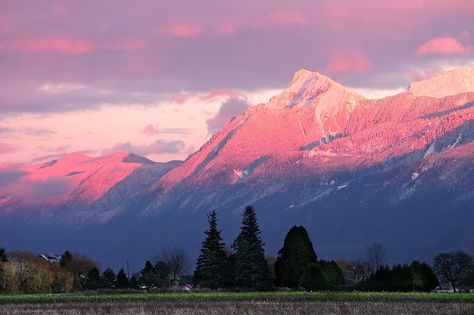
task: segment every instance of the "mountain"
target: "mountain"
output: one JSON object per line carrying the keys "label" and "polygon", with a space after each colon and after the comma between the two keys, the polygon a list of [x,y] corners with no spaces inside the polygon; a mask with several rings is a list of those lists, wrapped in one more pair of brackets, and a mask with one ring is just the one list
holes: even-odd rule
{"label": "mountain", "polygon": [[443,97],[451,95],[454,95],[466,92],[474,92],[474,68],[466,67],[464,68],[460,68],[445,72],[432,78],[412,83],[408,90],[418,96]]}
{"label": "mountain", "polygon": [[69,154],[55,161],[27,166],[0,166],[0,176],[11,178],[0,190],[0,238],[7,247],[59,251],[68,248],[89,253],[107,265],[124,266],[126,259],[137,265],[154,254],[163,246],[183,246],[194,257],[197,253],[206,221],[205,214],[214,209],[218,211],[225,239],[229,244],[239,229],[241,211],[246,204],[253,204],[257,209],[268,251],[274,255],[281,245],[285,233],[294,224],[305,224],[320,257],[363,258],[365,247],[372,242],[382,242],[389,252],[392,263],[415,259],[429,260],[440,251],[454,249],[474,250],[474,110],[474,69],[466,68],[444,73],[430,79],[412,83],[406,92],[372,101],[319,73],[303,70],[297,71],[288,87],[265,104],[252,107],[245,113],[233,119],[196,152],[182,162],[157,163],[126,153],[96,158]]}

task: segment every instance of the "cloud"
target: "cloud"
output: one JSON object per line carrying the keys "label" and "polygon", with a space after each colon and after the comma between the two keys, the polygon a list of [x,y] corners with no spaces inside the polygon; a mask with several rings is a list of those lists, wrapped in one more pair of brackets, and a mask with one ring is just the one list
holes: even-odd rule
{"label": "cloud", "polygon": [[121,151],[125,151],[140,155],[158,154],[167,153],[179,153],[184,149],[185,145],[183,141],[178,140],[172,141],[168,141],[160,139],[156,141],[149,144],[143,145],[134,145],[130,142],[118,144],[112,148],[103,151],[104,154],[109,154]]}
{"label": "cloud", "polygon": [[160,29],[158,33],[165,36],[169,37],[184,38],[195,38],[202,34],[204,32],[204,28],[202,26],[183,23],[179,23],[181,24],[176,24],[168,27],[164,27]]}
{"label": "cloud", "polygon": [[132,39],[122,39],[124,40],[112,41],[104,44],[100,46],[100,49],[105,50],[118,51],[129,52],[138,51],[142,50],[146,48],[147,44],[144,40]]}
{"label": "cloud", "polygon": [[148,124],[148,125],[144,127],[141,131],[142,134],[149,136],[155,136],[161,134],[188,134],[192,131],[191,130],[186,128],[161,128],[156,125]]}
{"label": "cloud", "polygon": [[17,149],[11,145],[6,143],[0,143],[0,154],[3,154],[15,152]]}
{"label": "cloud", "polygon": [[62,94],[85,89],[87,88],[83,85],[81,84],[67,83],[61,83],[57,84],[44,84],[39,87],[38,86],[38,90],[46,94]]}
{"label": "cloud", "polygon": [[25,135],[43,137],[48,136],[52,136],[56,134],[58,134],[54,131],[49,129],[43,128],[20,127],[1,127],[0,125],[0,134],[21,134]]}
{"label": "cloud", "polygon": [[361,74],[366,73],[371,70],[372,66],[372,62],[366,55],[359,51],[349,51],[345,52],[339,52],[334,54],[330,56],[329,61],[326,67],[326,71],[333,74],[342,73]]}
{"label": "cloud", "polygon": [[95,46],[92,42],[85,40],[81,40],[59,37],[46,37],[42,38],[37,38],[19,39],[8,42],[0,43],[0,51],[8,51],[30,53],[44,53],[49,52],[60,53],[68,55],[74,55],[89,54],[95,50]]}
{"label": "cloud", "polygon": [[14,131],[14,129],[9,127],[4,127],[0,126],[0,134],[10,133]]}
{"label": "cloud", "polygon": [[141,133],[150,136],[155,136],[159,134],[158,128],[152,125],[153,124],[148,124],[148,125],[144,127],[141,131]]}
{"label": "cloud", "polygon": [[50,6],[50,11],[54,16],[63,17],[67,15],[68,13],[66,7],[62,4],[55,4]]}
{"label": "cloud", "polygon": [[212,118],[207,121],[208,129],[209,133],[213,133],[218,130],[225,126],[232,118],[241,114],[246,111],[249,106],[249,102],[245,99],[237,98],[231,98],[224,102],[223,102],[217,114]]}
{"label": "cloud", "polygon": [[285,11],[281,11],[270,14],[269,18],[271,22],[275,24],[275,25],[290,26],[304,26],[308,25],[309,21],[309,20],[303,13],[294,11],[289,11],[283,10]]}
{"label": "cloud", "polygon": [[439,55],[444,56],[464,54],[468,53],[469,49],[462,44],[461,42],[454,38],[450,37],[439,37],[430,40],[422,44],[418,47],[416,52],[418,56],[433,55]]}

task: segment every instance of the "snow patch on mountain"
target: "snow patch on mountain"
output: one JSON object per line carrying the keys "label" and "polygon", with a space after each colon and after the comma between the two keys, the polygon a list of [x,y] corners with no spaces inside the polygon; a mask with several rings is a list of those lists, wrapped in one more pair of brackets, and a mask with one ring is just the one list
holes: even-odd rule
{"label": "snow patch on mountain", "polygon": [[442,98],[448,96],[468,92],[474,92],[474,67],[464,67],[445,72],[428,79],[411,83],[409,86],[408,91],[417,96],[426,96],[438,98]]}

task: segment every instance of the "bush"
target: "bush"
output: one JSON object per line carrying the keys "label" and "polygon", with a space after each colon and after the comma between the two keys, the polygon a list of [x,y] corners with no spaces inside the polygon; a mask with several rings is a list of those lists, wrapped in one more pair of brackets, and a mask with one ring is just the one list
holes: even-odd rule
{"label": "bush", "polygon": [[300,281],[300,287],[301,287],[308,291],[319,290],[327,290],[331,288],[330,282],[328,278],[322,269],[320,265],[316,263],[311,263],[307,268],[303,274]]}

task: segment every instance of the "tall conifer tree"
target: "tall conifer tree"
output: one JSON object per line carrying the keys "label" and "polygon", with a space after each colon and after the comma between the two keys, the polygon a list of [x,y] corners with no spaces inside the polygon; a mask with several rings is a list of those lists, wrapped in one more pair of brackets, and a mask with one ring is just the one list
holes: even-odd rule
{"label": "tall conifer tree", "polygon": [[241,232],[235,240],[232,246],[235,252],[233,259],[234,275],[235,284],[238,286],[260,290],[269,290],[272,286],[268,267],[266,262],[264,250],[263,248],[264,244],[260,237],[261,232],[257,220],[255,209],[251,206],[247,206],[244,211]]}
{"label": "tall conifer tree", "polygon": [[202,286],[214,289],[217,288],[221,288],[227,285],[228,274],[229,272],[227,257],[225,250],[225,246],[220,235],[221,231],[217,227],[217,215],[215,211],[213,211],[208,215],[209,229],[204,232],[206,236],[202,244],[201,250],[197,262],[196,269],[194,274],[196,283]]}

